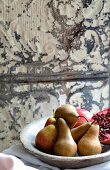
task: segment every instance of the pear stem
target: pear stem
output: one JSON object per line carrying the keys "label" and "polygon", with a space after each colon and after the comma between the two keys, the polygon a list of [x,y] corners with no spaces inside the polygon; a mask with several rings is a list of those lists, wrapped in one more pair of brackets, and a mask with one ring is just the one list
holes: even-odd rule
{"label": "pear stem", "polygon": [[53,117],[55,117],[55,110],[53,108]]}
{"label": "pear stem", "polygon": [[95,120],[91,122],[91,125],[95,123],[96,121]]}
{"label": "pear stem", "polygon": [[78,116],[78,118],[82,117],[85,118],[86,121],[89,122],[87,118],[83,116],[79,115],[81,116]]}

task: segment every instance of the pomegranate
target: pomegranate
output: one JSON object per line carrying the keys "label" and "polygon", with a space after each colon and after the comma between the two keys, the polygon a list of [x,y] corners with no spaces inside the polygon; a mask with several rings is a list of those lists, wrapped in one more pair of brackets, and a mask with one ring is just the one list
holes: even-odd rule
{"label": "pomegranate", "polygon": [[85,122],[89,122],[90,121],[92,116],[93,116],[90,112],[84,109],[80,108],[76,108],[78,115],[79,113],[79,118],[77,122],[75,123],[74,127],[78,127],[80,125]]}
{"label": "pomegranate", "polygon": [[100,128],[99,139],[102,144],[110,144],[110,108],[109,108],[107,109],[106,109],[93,115],[92,120],[91,118],[91,122],[95,124],[99,124]]}

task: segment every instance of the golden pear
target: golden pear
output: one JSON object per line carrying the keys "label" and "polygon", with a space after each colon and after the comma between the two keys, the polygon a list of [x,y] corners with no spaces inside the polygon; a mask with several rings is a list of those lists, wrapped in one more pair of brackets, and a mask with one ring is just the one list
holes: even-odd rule
{"label": "golden pear", "polygon": [[75,142],[72,137],[70,129],[68,125],[64,119],[63,118],[59,118],[58,121],[58,138],[54,146],[54,154],[60,156],[68,156],[66,157],[74,156],[76,154],[77,150],[77,146]]}
{"label": "golden pear", "polygon": [[84,123],[79,126],[75,128],[72,128],[71,131],[72,136],[75,142],[78,143],[78,142],[87,131],[91,126],[91,123],[87,122],[88,123]]}
{"label": "golden pear", "polygon": [[52,153],[53,148],[55,141],[56,143],[58,133],[57,130],[56,126],[52,124],[50,125],[49,125],[40,130],[37,134],[35,140],[35,146],[40,150],[47,153]]}
{"label": "golden pear", "polygon": [[61,118],[65,119],[68,124],[70,128],[72,128],[79,118],[78,116],[79,116],[77,112],[75,107],[73,105],[69,104],[65,104],[59,107],[55,110],[55,118]]}
{"label": "golden pear", "polygon": [[99,125],[92,124],[91,126],[83,137],[79,140],[78,145],[78,154],[82,156],[86,156],[100,154],[102,152],[102,148],[101,144],[99,140]]}
{"label": "golden pear", "polygon": [[44,127],[49,126],[47,125],[54,124],[55,126],[56,122],[56,119],[52,116],[48,118],[45,123]]}

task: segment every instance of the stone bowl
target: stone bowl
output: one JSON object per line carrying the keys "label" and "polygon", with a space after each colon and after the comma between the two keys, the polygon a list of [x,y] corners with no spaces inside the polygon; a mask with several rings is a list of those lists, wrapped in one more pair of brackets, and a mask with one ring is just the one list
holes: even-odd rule
{"label": "stone bowl", "polygon": [[35,157],[44,162],[55,167],[64,168],[81,168],[90,166],[103,163],[110,160],[110,145],[101,146],[103,147],[103,150],[101,154],[94,155],[90,156],[79,156],[77,155],[73,157],[70,157],[58,156],[45,153],[37,149],[36,148],[34,142],[35,144],[35,139],[37,132],[43,128],[45,123],[48,118],[49,117],[45,117],[38,120],[33,120],[30,124],[26,125],[27,126],[23,128],[20,134],[20,138],[22,145],[23,143],[24,148],[26,148],[28,152],[29,152],[35,156]]}

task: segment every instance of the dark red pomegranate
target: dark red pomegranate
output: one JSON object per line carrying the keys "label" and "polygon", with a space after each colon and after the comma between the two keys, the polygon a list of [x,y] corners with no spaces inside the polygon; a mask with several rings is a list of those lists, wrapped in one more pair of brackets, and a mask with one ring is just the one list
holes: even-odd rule
{"label": "dark red pomegranate", "polygon": [[78,127],[79,126],[83,123],[85,122],[89,122],[90,121],[92,116],[93,116],[90,112],[84,109],[80,108],[76,108],[77,112],[79,115],[79,120],[75,123],[74,127]]}
{"label": "dark red pomegranate", "polygon": [[91,122],[95,124],[99,124],[100,128],[99,139],[102,144],[110,144],[110,108],[108,109],[106,109],[93,115],[92,120],[91,118]]}

